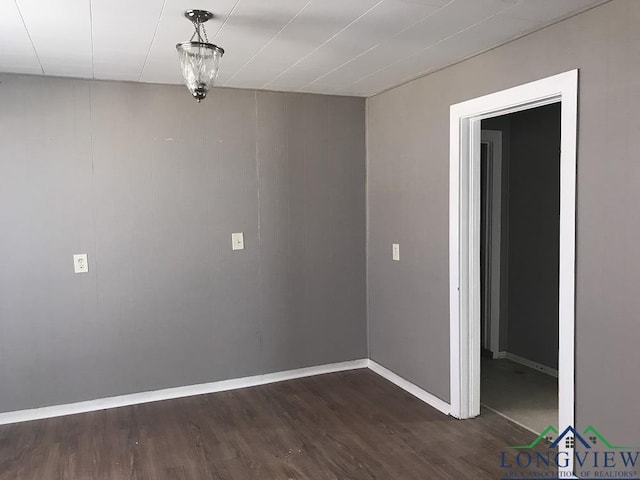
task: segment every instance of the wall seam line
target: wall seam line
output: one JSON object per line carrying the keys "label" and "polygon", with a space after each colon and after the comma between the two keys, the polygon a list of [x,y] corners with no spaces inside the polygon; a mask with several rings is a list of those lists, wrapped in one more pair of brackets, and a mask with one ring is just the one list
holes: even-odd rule
{"label": "wall seam line", "polygon": [[266,372],[266,364],[263,340],[263,309],[262,286],[262,254],[261,231],[261,213],[260,190],[260,176],[259,153],[258,118],[258,92],[254,89],[254,106],[255,110],[254,131],[254,145],[256,185],[257,215],[257,258],[258,280],[257,284],[258,294],[258,331],[260,353],[259,357],[262,364],[262,372]]}
{"label": "wall seam line", "polygon": [[98,285],[98,258],[96,218],[96,192],[95,169],[94,136],[94,129],[92,105],[92,82],[88,82],[89,100],[89,122],[91,165],[92,199],[92,221],[93,243],[94,252],[93,253],[93,264],[95,292],[95,320],[97,324],[99,321],[99,301],[100,291]]}
{"label": "wall seam line", "polygon": [[365,310],[366,344],[367,348],[367,358],[372,358],[371,354],[370,315],[370,300],[369,277],[369,263],[370,247],[369,243],[370,235],[369,189],[369,111],[370,103],[369,98],[365,98],[365,170],[364,174],[365,180],[365,297],[366,301]]}

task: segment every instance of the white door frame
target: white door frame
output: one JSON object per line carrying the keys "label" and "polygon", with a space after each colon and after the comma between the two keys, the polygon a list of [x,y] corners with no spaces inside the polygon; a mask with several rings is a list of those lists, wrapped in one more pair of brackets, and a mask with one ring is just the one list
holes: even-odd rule
{"label": "white door frame", "polygon": [[[450,109],[450,342],[451,415],[460,419],[476,417],[480,412],[480,277],[479,273],[480,219],[480,128],[482,119],[524,110],[561,101],[560,207],[559,313],[559,428],[574,424],[574,396],[575,250],[575,204],[578,71],[573,70],[550,77],[453,105]],[[566,469],[566,473],[574,471],[572,462]],[[573,460],[572,451],[568,457]]]}
{"label": "white door frame", "polygon": [[[488,173],[491,177],[490,182],[492,186],[490,199],[488,207],[491,211],[491,221],[487,227],[490,232],[491,245],[487,247],[491,253],[489,265],[490,290],[491,298],[490,303],[489,316],[485,321],[489,334],[486,339],[493,358],[497,358],[500,351],[500,307],[501,257],[502,204],[502,130],[481,130],[481,143],[488,145],[487,158],[488,164]],[[482,347],[487,348],[487,344]]]}

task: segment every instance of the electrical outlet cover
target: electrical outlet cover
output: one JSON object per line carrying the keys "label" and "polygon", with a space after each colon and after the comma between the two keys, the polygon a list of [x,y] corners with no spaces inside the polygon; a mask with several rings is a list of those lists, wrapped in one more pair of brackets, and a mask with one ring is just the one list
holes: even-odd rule
{"label": "electrical outlet cover", "polygon": [[398,261],[400,260],[399,245],[400,244],[392,244],[392,258],[394,261]]}
{"label": "electrical outlet cover", "polygon": [[75,273],[88,273],[88,263],[87,254],[73,254],[74,270]]}
{"label": "electrical outlet cover", "polygon": [[237,233],[232,233],[232,250],[243,250],[244,248],[244,241],[243,234],[244,233],[241,232]]}

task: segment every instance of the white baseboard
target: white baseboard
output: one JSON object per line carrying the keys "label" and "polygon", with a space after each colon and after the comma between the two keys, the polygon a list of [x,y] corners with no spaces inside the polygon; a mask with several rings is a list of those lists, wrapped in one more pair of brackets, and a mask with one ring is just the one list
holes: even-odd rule
{"label": "white baseboard", "polygon": [[43,419],[146,403],[239,389],[284,381],[299,378],[364,368],[368,368],[399,387],[443,413],[449,416],[451,408],[449,404],[396,374],[372,360],[366,359],[357,360],[298,369],[227,380],[123,395],[80,402],[4,413],[0,413],[0,425]]}
{"label": "white baseboard", "polygon": [[429,405],[443,413],[449,416],[451,409],[451,405],[403,378],[379,364],[372,360],[369,360],[369,368],[373,371]]}
{"label": "white baseboard", "polygon": [[507,359],[516,363],[523,365],[554,377],[558,378],[558,370],[552,368],[530,360],[512,353],[505,351],[501,351],[496,354],[493,358]]}
{"label": "white baseboard", "polygon": [[0,425],[62,416],[165,400],[238,389],[323,374],[365,368],[369,367],[369,359],[357,360],[298,369],[240,378],[208,383],[143,392],[67,404],[4,413],[0,413]]}

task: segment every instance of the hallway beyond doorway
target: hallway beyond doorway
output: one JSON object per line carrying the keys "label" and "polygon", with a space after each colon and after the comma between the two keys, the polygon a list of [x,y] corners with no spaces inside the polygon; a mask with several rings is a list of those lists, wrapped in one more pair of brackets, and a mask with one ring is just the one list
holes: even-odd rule
{"label": "hallway beyond doorway", "polygon": [[506,359],[499,359],[493,360],[483,357],[481,367],[481,399],[484,406],[493,410],[518,424],[539,434],[549,425],[558,425],[558,379],[552,376],[519,364]]}

